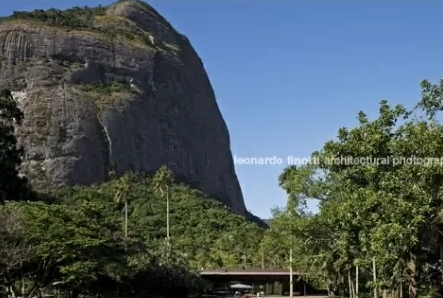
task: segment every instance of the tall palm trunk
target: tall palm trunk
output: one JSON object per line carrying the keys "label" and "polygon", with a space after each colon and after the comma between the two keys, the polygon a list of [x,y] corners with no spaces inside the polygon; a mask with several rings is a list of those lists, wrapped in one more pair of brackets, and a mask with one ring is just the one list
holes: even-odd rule
{"label": "tall palm trunk", "polygon": [[125,219],[124,228],[125,238],[127,238],[128,234],[128,204],[126,198],[124,202],[125,206],[124,205],[125,213]]}
{"label": "tall palm trunk", "polygon": [[409,277],[409,297],[411,298],[415,298],[417,297],[416,278],[416,259],[414,254],[412,253],[410,253],[410,257],[408,265]]}
{"label": "tall palm trunk", "polygon": [[356,265],[356,274],[355,289],[355,297],[358,298],[359,292],[359,267],[360,266]]}
{"label": "tall palm trunk", "polygon": [[376,275],[376,261],[374,256],[373,261],[373,274],[374,290],[374,298],[378,298],[378,293],[376,284],[377,280]]}
{"label": "tall palm trunk", "polygon": [[170,235],[170,231],[169,212],[170,214],[169,205],[169,189],[167,185],[166,186],[166,216],[167,224],[166,222],[167,227],[166,247],[166,258],[168,263],[170,260],[171,252]]}
{"label": "tall palm trunk", "polygon": [[166,195],[167,211],[167,240],[169,246],[170,236],[169,219],[169,189],[167,185],[166,187]]}
{"label": "tall palm trunk", "polygon": [[353,292],[353,285],[351,277],[351,271],[349,270],[351,270],[350,268],[347,272],[348,276],[348,284],[349,298],[353,298],[354,297]]}
{"label": "tall palm trunk", "polygon": [[289,259],[290,257],[289,263],[290,263],[289,267],[290,273],[290,298],[293,298],[293,272],[292,265],[293,261],[292,256],[292,246],[290,249],[290,255]]}
{"label": "tall palm trunk", "polygon": [[403,298],[403,283],[404,282],[400,281],[399,288],[399,298]]}
{"label": "tall palm trunk", "polygon": [[440,262],[440,267],[441,275],[443,278],[443,238],[441,234],[440,234],[438,238],[439,242],[439,246]]}

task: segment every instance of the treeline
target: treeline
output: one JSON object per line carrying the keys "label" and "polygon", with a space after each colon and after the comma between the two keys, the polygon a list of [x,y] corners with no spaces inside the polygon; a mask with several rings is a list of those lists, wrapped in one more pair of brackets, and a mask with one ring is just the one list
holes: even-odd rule
{"label": "treeline", "polygon": [[[201,294],[207,286],[195,272],[203,268],[237,267],[239,263],[251,266],[258,262],[255,246],[263,235],[263,230],[256,225],[233,213],[222,204],[207,197],[202,193],[174,181],[173,174],[163,166],[153,177],[131,173],[103,184],[89,187],[77,187],[44,194],[32,192],[25,179],[19,176],[17,169],[21,162],[22,151],[18,148],[14,133],[14,125],[20,125],[23,115],[16,105],[9,91],[1,91],[0,98],[0,198],[3,203],[0,210],[0,295],[7,297],[32,297],[46,295],[57,295],[63,297],[187,297]],[[167,237],[167,202],[170,207],[170,238]]]}
{"label": "treeline", "polygon": [[45,23],[52,26],[58,26],[76,28],[92,28],[94,19],[95,16],[104,15],[106,10],[103,6],[93,7],[76,7],[65,10],[53,9],[46,10],[22,11],[16,11],[10,16],[5,19],[15,19],[32,20]]}
{"label": "treeline", "polygon": [[[276,211],[262,242],[262,250],[266,255],[267,262],[283,266],[288,265],[289,254],[292,250],[294,268],[305,273],[309,280],[323,284],[328,288],[330,297],[336,295],[354,297],[440,297],[443,293],[443,167],[439,161],[443,151],[443,126],[438,117],[443,108],[441,99],[443,84],[434,85],[426,81],[422,81],[422,98],[415,108],[409,109],[401,105],[391,106],[385,101],[381,101],[378,119],[371,120],[361,111],[357,117],[359,124],[356,128],[340,128],[336,140],[327,142],[322,149],[312,154],[320,163],[287,168],[280,177],[280,184],[286,190],[289,199],[286,207]],[[329,159],[343,157],[359,159],[366,156],[376,160],[398,159],[406,162],[396,164],[386,162],[346,163],[329,163]],[[306,213],[304,207],[307,199],[318,199],[320,211],[317,215]],[[419,163],[420,158],[427,161],[434,157],[434,162]]]}
{"label": "treeline", "polygon": [[[75,7],[63,10],[52,8],[47,10],[37,9],[33,11],[14,11],[11,16],[0,18],[4,20],[11,19],[31,20],[44,23],[50,26],[66,27],[71,28],[86,28],[100,30],[95,25],[95,17],[100,16],[105,16],[107,7],[105,6],[99,5],[95,7],[83,6],[85,7]],[[130,0],[138,4],[139,9],[151,9],[145,2],[136,0]],[[116,2],[124,2],[129,0],[122,0]]]}
{"label": "treeline", "polygon": [[126,238],[122,236],[120,225],[105,212],[109,207],[92,197],[79,197],[75,205],[46,204],[42,202],[34,203],[8,203],[0,209],[0,281],[3,295],[11,297],[23,296],[30,297],[45,295],[60,295],[64,297],[76,297],[80,296],[95,297],[144,297],[148,296],[177,297],[187,297],[191,294],[198,294],[204,285],[196,274],[192,273],[182,266],[175,264],[171,256],[161,256],[150,244],[139,239]]}
{"label": "treeline", "polygon": [[[11,16],[1,17],[0,21],[5,20],[25,20],[38,22],[48,26],[64,28],[68,30],[75,29],[86,29],[90,31],[98,32],[115,37],[120,36],[133,41],[135,40],[152,46],[151,38],[151,34],[134,25],[130,20],[122,20],[110,19],[106,21],[97,19],[96,17],[105,16],[107,7],[101,5],[94,7],[74,7],[69,9],[63,10],[51,8],[47,10],[37,9],[33,11],[14,11]],[[137,3],[137,9],[147,10],[159,17],[163,18],[157,13],[144,2],[136,0],[129,1]],[[159,40],[157,46],[163,46]],[[116,1],[119,2],[124,2],[128,0]]]}
{"label": "treeline", "polygon": [[[244,243],[245,236],[260,238],[263,230],[239,216],[235,215],[226,207],[183,185],[170,185],[170,207],[171,239],[169,243],[165,240],[166,230],[166,200],[154,191],[155,187],[152,179],[142,175],[128,174],[123,177],[99,186],[68,189],[44,196],[45,202],[7,202],[0,210],[0,283],[4,294],[13,297],[22,295],[30,297],[36,294],[60,294],[64,297],[90,296],[135,297],[157,296],[166,297],[186,297],[199,294],[205,288],[205,284],[195,272],[202,268],[237,267],[247,251],[253,252],[253,243]],[[251,267],[252,252],[245,261]],[[124,198],[117,200],[123,188]],[[125,201],[129,215],[125,218]],[[127,238],[124,232],[127,221]]]}

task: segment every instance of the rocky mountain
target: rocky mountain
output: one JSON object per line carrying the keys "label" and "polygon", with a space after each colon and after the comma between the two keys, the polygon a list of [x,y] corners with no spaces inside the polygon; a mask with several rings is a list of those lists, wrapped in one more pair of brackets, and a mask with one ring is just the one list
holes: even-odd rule
{"label": "rocky mountain", "polygon": [[112,175],[119,176],[126,171],[153,172],[166,163],[179,179],[222,201],[239,214],[247,214],[231,155],[228,130],[217,105],[214,93],[202,62],[186,37],[178,32],[147,3],[136,1],[120,1],[106,7],[86,8],[74,8],[64,11],[55,10],[27,12],[17,12],[0,20],[0,87],[11,89],[25,115],[25,121],[17,131],[17,136],[26,153],[22,171],[37,189],[54,188],[79,184],[88,185],[106,181]]}

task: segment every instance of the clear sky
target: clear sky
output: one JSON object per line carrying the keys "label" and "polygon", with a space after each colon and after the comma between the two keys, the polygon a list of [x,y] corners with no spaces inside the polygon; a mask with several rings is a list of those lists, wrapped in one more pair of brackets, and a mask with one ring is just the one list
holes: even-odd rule
{"label": "clear sky", "polygon": [[[284,165],[253,166],[237,165],[236,168],[248,209],[265,219],[269,216],[271,207],[285,205],[285,195],[278,185],[277,178],[286,165],[286,156],[307,157],[313,151],[320,149],[327,140],[334,138],[339,127],[356,125],[356,113],[361,109],[371,116],[377,116],[379,100],[385,99],[394,104],[401,103],[411,107],[420,97],[419,81],[426,78],[435,81],[443,77],[443,46],[441,14],[443,3],[435,1],[357,1],[273,0],[239,0],[235,1],[217,0],[147,0],[179,31],[188,37],[204,62],[215,91],[220,108],[230,130],[232,153],[240,157],[283,157]],[[29,10],[39,8],[104,5],[113,2],[108,0],[19,0],[1,2],[0,15],[6,15],[15,10]]]}

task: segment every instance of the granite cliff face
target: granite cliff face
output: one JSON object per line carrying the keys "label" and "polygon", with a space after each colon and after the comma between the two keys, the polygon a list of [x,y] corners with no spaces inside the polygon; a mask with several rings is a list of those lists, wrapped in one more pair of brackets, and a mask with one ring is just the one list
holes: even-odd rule
{"label": "granite cliff face", "polygon": [[212,88],[202,63],[187,38],[175,31],[169,23],[153,9],[144,3],[135,1],[122,1],[107,7],[86,10],[78,8],[68,13],[57,11],[41,12],[33,14],[19,13],[0,21],[0,87],[11,89],[25,115],[25,121],[17,131],[17,135],[26,152],[22,170],[36,188],[55,188],[77,184],[86,185],[107,181],[111,172],[120,175],[127,171],[153,172],[164,164],[169,165],[179,179],[195,186],[207,194],[218,198],[239,214],[246,214],[242,193],[235,173],[227,128],[218,108]]}

